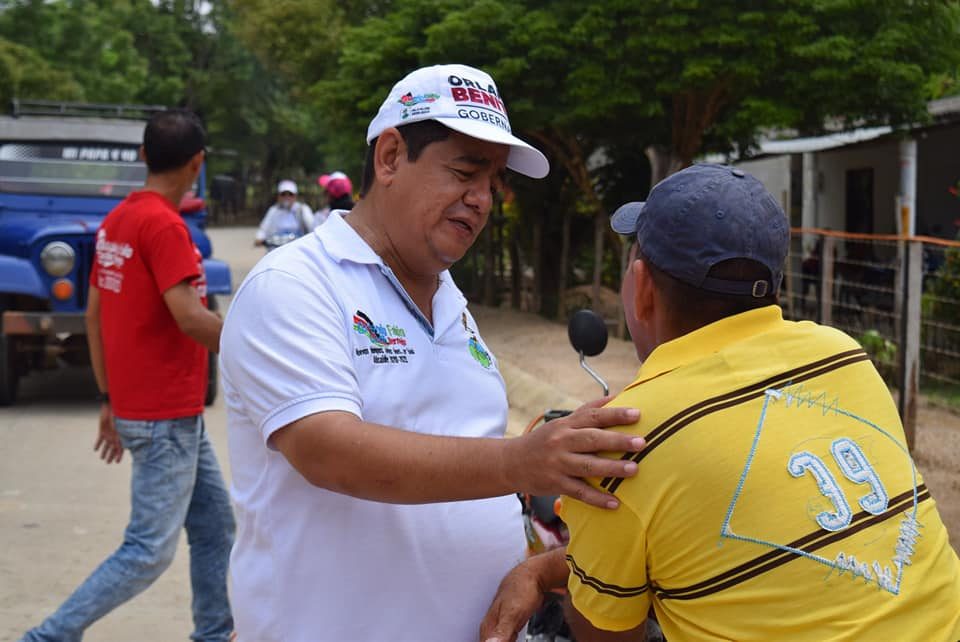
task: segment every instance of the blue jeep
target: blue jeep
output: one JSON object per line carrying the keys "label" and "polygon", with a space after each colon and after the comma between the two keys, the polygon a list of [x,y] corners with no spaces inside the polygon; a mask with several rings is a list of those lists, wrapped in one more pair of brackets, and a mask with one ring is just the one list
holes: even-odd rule
{"label": "blue jeep", "polygon": [[[54,368],[62,364],[89,365],[84,316],[96,232],[105,215],[131,191],[141,187],[146,175],[145,165],[138,159],[145,119],[155,107],[68,104],[39,101],[14,103],[13,115],[0,117],[0,342],[0,405],[11,405],[16,399],[19,379],[31,371]],[[231,274],[226,263],[211,258],[211,243],[205,232],[204,177],[202,173],[193,197],[181,204],[185,221],[205,261],[209,307],[216,310],[216,296],[231,292]],[[216,397],[216,358],[211,354],[207,404]]]}

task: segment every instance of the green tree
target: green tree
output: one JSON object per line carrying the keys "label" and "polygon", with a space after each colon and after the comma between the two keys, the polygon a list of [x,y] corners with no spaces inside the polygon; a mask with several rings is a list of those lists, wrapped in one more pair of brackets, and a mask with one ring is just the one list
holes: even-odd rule
{"label": "green tree", "polygon": [[748,147],[758,132],[770,128],[791,128],[811,134],[832,127],[882,123],[895,125],[924,119],[931,75],[957,67],[958,6],[956,2],[884,0],[771,0],[762,6],[733,0],[662,0],[658,2],[634,3],[621,0],[602,0],[589,5],[571,33],[583,35],[578,55],[588,61],[571,80],[592,103],[599,92],[613,94],[604,115],[616,121],[646,124],[649,149],[656,180],[687,165],[702,152]]}
{"label": "green tree", "polygon": [[[896,125],[921,119],[936,78],[957,69],[958,3],[950,0],[771,0],[761,8],[735,0],[596,0],[587,4],[565,0],[480,0],[463,4],[446,0],[373,0],[345,5],[301,0],[235,0],[242,39],[287,85],[294,105],[309,104],[312,112],[302,121],[318,123],[323,160],[355,173],[360,170],[366,124],[393,82],[411,69],[426,64],[456,61],[484,68],[496,77],[517,133],[535,142],[549,154],[559,182],[517,182],[516,233],[523,236],[534,266],[543,267],[536,248],[561,247],[572,262],[592,245],[595,299],[601,282],[609,241],[605,218],[617,198],[642,198],[650,183],[640,150],[648,157],[655,181],[707,152],[748,151],[758,133],[773,128],[812,133],[832,128],[881,123]],[[561,237],[540,238],[529,229],[548,235],[562,229]],[[617,171],[629,159],[631,172]],[[550,225],[558,215],[564,223]]]}
{"label": "green tree", "polygon": [[[576,220],[587,217],[593,226],[595,300],[601,282],[608,204],[604,190],[642,198],[650,182],[610,171],[628,151],[646,150],[656,181],[708,151],[748,150],[759,131],[789,128],[806,133],[847,126],[882,123],[897,125],[922,119],[932,76],[958,67],[958,4],[945,0],[771,0],[762,7],[739,0],[597,0],[587,4],[563,0],[481,0],[467,4],[441,0],[402,0],[367,4],[352,16],[328,5],[289,0],[271,5],[264,0],[237,0],[258,8],[256,24],[262,25],[264,15],[280,18],[271,23],[267,57],[316,105],[325,133],[327,154],[360,161],[365,126],[394,80],[423,64],[456,61],[481,67],[494,74],[507,101],[514,130],[548,152],[554,167],[578,189],[564,192],[576,202],[553,209],[574,214],[574,243],[581,243]],[[295,19],[325,16],[330,46],[323,61]],[[517,183],[522,208],[541,208],[531,216],[547,216],[541,199],[523,197],[528,184]],[[533,248],[551,245],[531,238]]]}
{"label": "green tree", "polygon": [[[92,2],[77,0],[50,2],[35,0],[23,0],[9,3],[0,14],[0,34],[10,40],[31,48],[52,66],[73,76],[84,89],[85,99],[96,102],[131,102],[147,81],[148,65],[138,52],[133,34],[122,26],[122,17],[129,4],[123,0]],[[141,0],[148,5],[148,0]]]}
{"label": "green tree", "polygon": [[45,99],[78,100],[83,99],[83,89],[69,73],[55,69],[33,50],[0,37],[0,103],[9,104],[12,99]]}

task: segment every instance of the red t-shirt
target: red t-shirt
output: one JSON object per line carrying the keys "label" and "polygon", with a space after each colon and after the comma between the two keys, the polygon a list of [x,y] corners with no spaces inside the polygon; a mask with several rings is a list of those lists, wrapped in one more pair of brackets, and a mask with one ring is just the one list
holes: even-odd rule
{"label": "red t-shirt", "polygon": [[201,255],[176,207],[157,192],[141,191],[132,193],[107,216],[97,233],[96,252],[90,283],[100,291],[101,332],[111,404],[116,416],[126,419],[162,419],[197,415],[203,411],[207,384],[208,352],[205,347],[182,332],[163,300],[163,292],[184,281],[191,282],[206,303],[206,283]]}

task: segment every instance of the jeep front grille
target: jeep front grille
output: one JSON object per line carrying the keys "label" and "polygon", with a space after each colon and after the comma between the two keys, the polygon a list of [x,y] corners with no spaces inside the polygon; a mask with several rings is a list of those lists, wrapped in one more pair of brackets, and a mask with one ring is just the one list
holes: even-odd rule
{"label": "jeep front grille", "polygon": [[77,251],[77,277],[76,286],[78,307],[85,309],[86,307],[90,275],[95,254],[95,237],[78,239],[75,246]]}

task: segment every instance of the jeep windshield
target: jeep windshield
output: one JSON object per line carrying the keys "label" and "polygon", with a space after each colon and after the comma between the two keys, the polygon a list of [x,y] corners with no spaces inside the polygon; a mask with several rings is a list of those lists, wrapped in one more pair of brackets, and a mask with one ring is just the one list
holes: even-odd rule
{"label": "jeep windshield", "polygon": [[122,197],[143,185],[146,175],[146,166],[138,159],[138,146],[110,143],[18,143],[0,143],[0,192],[36,195]]}

